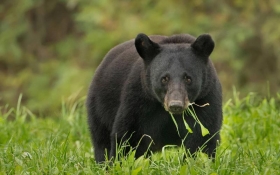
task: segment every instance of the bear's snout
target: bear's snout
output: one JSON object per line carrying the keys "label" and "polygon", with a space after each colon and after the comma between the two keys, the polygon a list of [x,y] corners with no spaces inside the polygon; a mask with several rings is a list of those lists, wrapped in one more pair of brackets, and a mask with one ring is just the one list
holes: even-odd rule
{"label": "bear's snout", "polygon": [[180,113],[182,113],[184,110],[184,105],[182,101],[177,100],[173,100],[169,102],[168,107],[168,108],[170,112],[175,114]]}
{"label": "bear's snout", "polygon": [[179,92],[181,91],[174,91],[171,93],[167,93],[164,100],[164,106],[165,110],[174,114],[179,114],[183,113],[184,110],[188,107],[189,103],[189,101],[186,95],[187,94],[183,94]]}

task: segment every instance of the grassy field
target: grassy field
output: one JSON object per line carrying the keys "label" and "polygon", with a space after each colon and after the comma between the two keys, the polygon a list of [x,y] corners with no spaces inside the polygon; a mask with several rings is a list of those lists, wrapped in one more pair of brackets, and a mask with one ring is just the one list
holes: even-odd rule
{"label": "grassy field", "polygon": [[238,94],[234,93],[233,98],[224,104],[224,124],[221,132],[222,138],[222,142],[217,151],[216,161],[212,162],[203,154],[199,152],[196,159],[189,158],[183,159],[184,151],[167,146],[162,151],[153,155],[148,159],[141,157],[135,161],[133,158],[133,152],[126,158],[121,158],[111,166],[107,164],[99,165],[95,163],[88,130],[87,131],[86,117],[84,105],[84,98],[74,102],[63,103],[60,118],[49,117],[45,118],[39,118],[35,116],[26,108],[19,105],[15,108],[11,108],[7,106],[2,106],[0,116],[0,174],[130,174],[134,175],[145,174],[181,174],[207,174],[212,175],[223,174],[227,175],[232,174],[269,174],[280,174],[280,141],[279,137],[280,129],[280,94],[272,98],[261,98],[255,95],[250,94],[246,97],[242,99],[238,98]]}

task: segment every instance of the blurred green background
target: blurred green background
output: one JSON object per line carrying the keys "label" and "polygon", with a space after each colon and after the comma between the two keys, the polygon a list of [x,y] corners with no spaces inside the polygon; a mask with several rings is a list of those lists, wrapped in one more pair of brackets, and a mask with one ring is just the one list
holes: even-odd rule
{"label": "blurred green background", "polygon": [[120,1],[98,0],[1,0],[0,5],[0,106],[8,104],[15,106],[20,94],[23,94],[22,103],[34,112],[42,116],[59,114],[62,101],[69,99],[77,99],[86,95],[89,84],[96,68],[110,48],[120,43],[133,38],[139,33],[169,35],[180,33],[187,33],[197,36],[203,33],[210,33],[215,41],[216,47],[211,57],[215,65],[223,85],[225,100],[231,96],[233,85],[242,93],[255,92],[265,95],[279,92],[280,78],[280,0],[251,0],[247,1],[239,0],[193,0],[189,1],[177,0],[146,0],[140,1],[124,0]]}

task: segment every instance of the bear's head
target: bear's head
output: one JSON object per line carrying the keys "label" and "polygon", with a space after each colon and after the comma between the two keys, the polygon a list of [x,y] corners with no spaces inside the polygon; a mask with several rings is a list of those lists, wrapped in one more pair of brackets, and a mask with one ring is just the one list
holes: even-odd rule
{"label": "bear's head", "polygon": [[[209,57],[214,48],[214,42],[209,34],[200,35],[197,39],[189,35],[184,36],[182,35],[175,37],[173,42],[167,39],[159,43],[153,42],[146,34],[139,34],[135,40],[135,46],[138,53],[142,58],[145,66],[144,81],[150,92],[164,107],[168,111],[174,114],[181,114],[189,105],[189,104],[196,101],[207,87],[206,82],[210,62]],[[185,37],[186,43],[182,37]]]}

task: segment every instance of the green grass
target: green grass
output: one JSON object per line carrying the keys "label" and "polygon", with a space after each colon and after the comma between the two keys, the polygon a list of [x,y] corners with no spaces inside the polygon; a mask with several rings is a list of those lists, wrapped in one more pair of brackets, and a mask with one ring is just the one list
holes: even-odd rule
{"label": "green grass", "polygon": [[215,163],[209,160],[205,154],[199,153],[196,159],[189,158],[183,159],[184,152],[183,149],[177,149],[167,145],[161,152],[153,154],[150,159],[141,157],[135,161],[133,157],[134,152],[130,153],[127,158],[121,157],[111,167],[108,163],[101,165],[96,164],[93,157],[93,151],[91,145],[89,133],[86,122],[86,117],[84,105],[84,99],[73,102],[62,103],[61,118],[54,118],[50,116],[46,118],[39,118],[35,116],[26,108],[19,105],[15,108],[10,108],[6,106],[1,107],[0,120],[0,174],[131,174],[136,175],[143,174],[208,174],[210,175],[223,174],[227,175],[232,174],[279,174],[280,170],[280,141],[279,137],[280,129],[280,94],[273,98],[262,98],[251,94],[242,99],[238,98],[238,94],[234,93],[233,99],[224,104],[224,124],[221,132],[222,138],[222,142],[217,151],[217,155]]}

